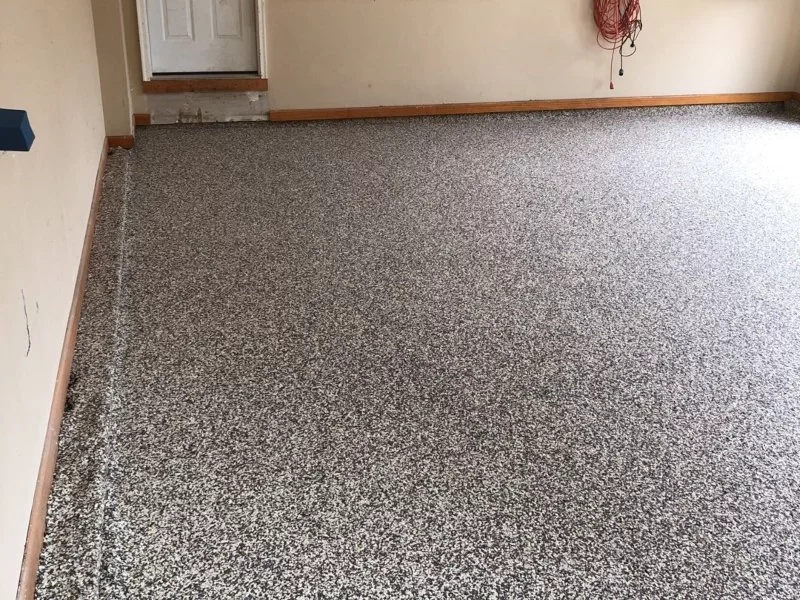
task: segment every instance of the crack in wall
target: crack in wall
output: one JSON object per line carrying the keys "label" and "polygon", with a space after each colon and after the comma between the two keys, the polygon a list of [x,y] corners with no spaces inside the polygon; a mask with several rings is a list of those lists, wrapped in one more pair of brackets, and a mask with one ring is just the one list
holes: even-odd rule
{"label": "crack in wall", "polygon": [[25,299],[24,289],[21,289],[21,292],[25,322],[27,338],[27,348],[25,356],[28,357],[30,353],[31,347],[31,339],[29,319],[27,310],[26,297]]}

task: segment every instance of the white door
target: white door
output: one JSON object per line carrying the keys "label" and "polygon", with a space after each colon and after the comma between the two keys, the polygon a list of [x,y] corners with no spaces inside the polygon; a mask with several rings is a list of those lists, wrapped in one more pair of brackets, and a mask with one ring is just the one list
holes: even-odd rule
{"label": "white door", "polygon": [[175,73],[258,72],[255,0],[146,0],[152,70],[153,74]]}

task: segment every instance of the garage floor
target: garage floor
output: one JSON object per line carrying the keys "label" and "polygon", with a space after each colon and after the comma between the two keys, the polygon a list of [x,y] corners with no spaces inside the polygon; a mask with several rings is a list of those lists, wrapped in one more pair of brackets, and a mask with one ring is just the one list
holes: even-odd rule
{"label": "garage floor", "polygon": [[78,342],[71,410],[65,418],[38,587],[39,598],[370,598],[797,598],[800,580],[800,127],[777,105],[282,124],[150,127],[138,132],[136,150],[111,157]]}

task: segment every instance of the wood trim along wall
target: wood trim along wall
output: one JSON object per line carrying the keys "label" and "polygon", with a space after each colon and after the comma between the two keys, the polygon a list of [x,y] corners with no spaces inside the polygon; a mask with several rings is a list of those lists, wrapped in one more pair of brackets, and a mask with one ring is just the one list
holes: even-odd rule
{"label": "wood trim along wall", "polygon": [[800,92],[793,92],[791,95],[791,96],[790,100],[794,100],[800,102]]}
{"label": "wood trim along wall", "polygon": [[109,148],[117,148],[130,149],[134,147],[135,139],[133,135],[126,135],[122,136],[109,136],[107,139],[107,143]]}
{"label": "wood trim along wall", "polygon": [[55,387],[30,518],[17,595],[17,600],[33,600],[35,591],[39,561],[44,539],[48,499],[52,486],[57,456],[59,435],[68,388],[83,300],[89,269],[89,262],[102,187],[102,180],[108,152],[108,143],[104,142],[98,168],[91,207],[87,224],[73,297],[59,363]]}
{"label": "wood trim along wall", "polygon": [[172,93],[207,92],[231,92],[268,91],[268,79],[253,77],[232,78],[193,78],[155,79],[143,82],[143,91],[147,94]]}
{"label": "wood trim along wall", "polygon": [[151,125],[152,121],[151,115],[147,113],[137,113],[133,115],[134,121],[134,125],[138,127],[139,126],[146,126]]}
{"label": "wood trim along wall", "polygon": [[782,102],[792,98],[793,94],[789,92],[767,92],[761,93],[633,97],[573,99],[557,100],[537,100],[505,102],[387,106],[320,109],[287,109],[271,110],[269,118],[273,121],[320,120],[443,115],[455,115],[493,113],[568,110],[649,107],[719,104]]}

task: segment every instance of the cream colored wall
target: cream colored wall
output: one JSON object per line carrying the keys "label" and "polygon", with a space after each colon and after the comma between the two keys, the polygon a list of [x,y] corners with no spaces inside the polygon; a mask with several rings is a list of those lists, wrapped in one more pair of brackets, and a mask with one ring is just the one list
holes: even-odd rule
{"label": "cream colored wall", "polygon": [[0,599],[9,600],[15,596],[31,507],[57,371],[97,171],[104,140],[104,128],[90,0],[3,0],[0,27],[0,107],[27,109],[37,137],[30,153],[0,153],[0,416]]}
{"label": "cream colored wall", "polygon": [[136,6],[136,0],[122,0],[126,45],[127,49],[133,112],[143,114],[148,112],[147,100],[142,87],[143,76],[138,28],[138,22]]}
{"label": "cream colored wall", "polygon": [[[609,53],[596,47],[590,0],[345,0],[268,0],[269,107],[277,109],[501,101],[595,97],[789,91],[795,88],[800,62],[800,0],[674,0],[643,3],[645,28],[640,41],[640,53],[626,63],[626,77],[617,81],[616,92],[609,91]],[[147,99],[142,93],[135,0],[124,0],[134,112],[147,112]]]}
{"label": "cream colored wall", "polygon": [[[609,54],[596,47],[590,0],[367,0],[270,0],[268,22],[270,108],[306,108],[595,97],[609,96]],[[638,55],[627,62],[625,78],[618,82],[615,94],[621,96],[782,91],[792,90],[800,64],[798,0],[661,0],[643,3],[645,25]]]}
{"label": "cream colored wall", "polygon": [[127,136],[133,134],[132,112],[132,103],[129,76],[126,41],[122,9],[122,0],[92,0],[92,4],[98,60],[106,130],[108,136]]}

